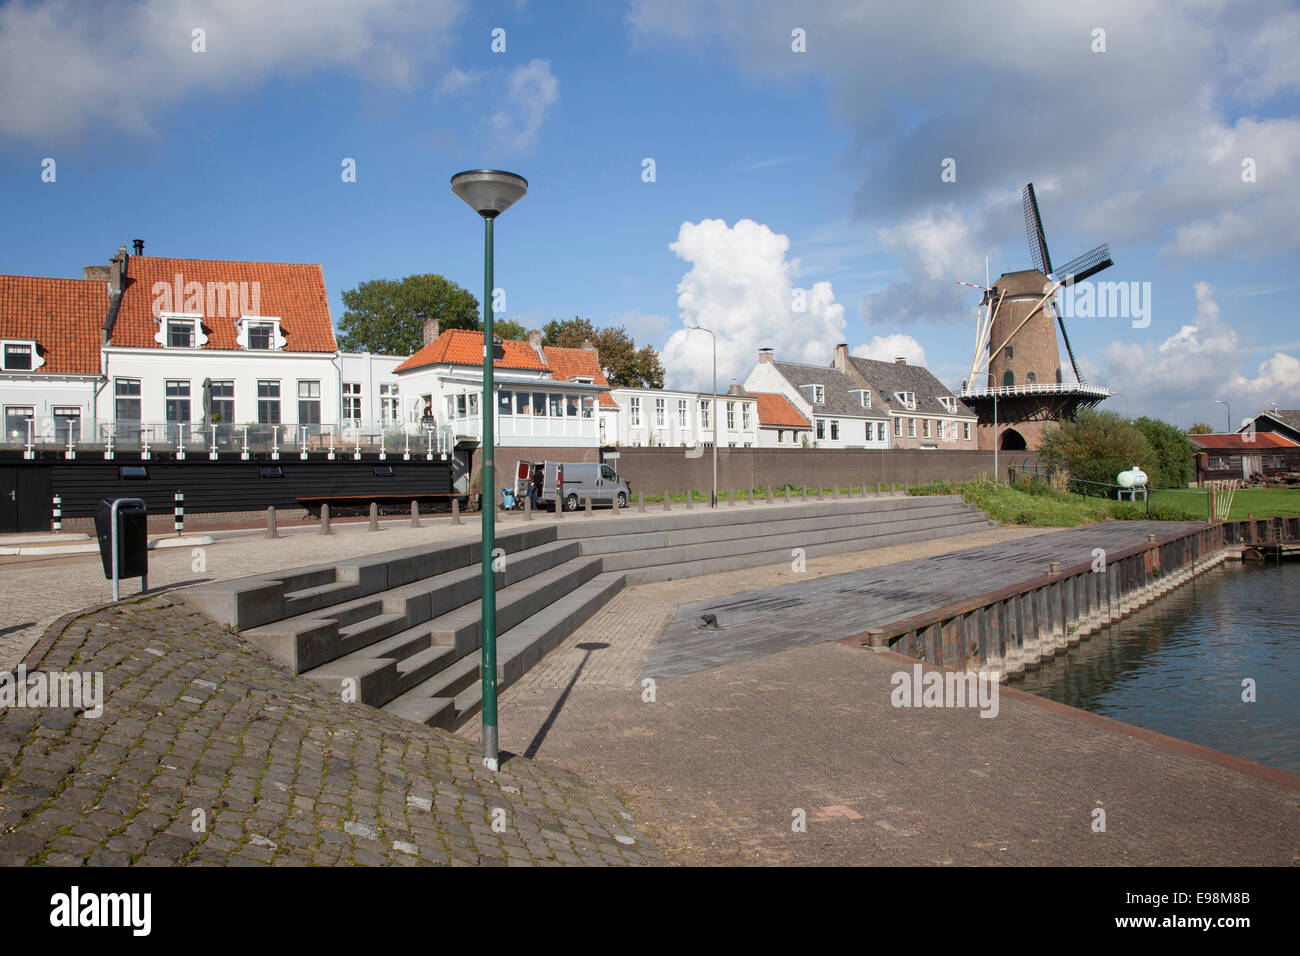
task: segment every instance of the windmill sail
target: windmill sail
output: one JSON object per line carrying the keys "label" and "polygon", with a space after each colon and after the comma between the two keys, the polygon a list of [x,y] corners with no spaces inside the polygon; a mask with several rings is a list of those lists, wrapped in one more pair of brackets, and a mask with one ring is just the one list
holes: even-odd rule
{"label": "windmill sail", "polygon": [[1052,268],[1033,185],[1029,182],[1023,190],[1022,203],[1031,256],[1034,266],[1045,275],[1052,276]]}

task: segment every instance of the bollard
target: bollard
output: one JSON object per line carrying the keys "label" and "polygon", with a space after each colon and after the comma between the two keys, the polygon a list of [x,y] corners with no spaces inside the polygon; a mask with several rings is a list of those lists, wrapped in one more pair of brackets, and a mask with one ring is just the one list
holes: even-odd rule
{"label": "bollard", "polygon": [[330,509],[328,503],[323,503],[321,507],[321,522],[319,530],[319,534],[326,535],[332,534],[330,523]]}
{"label": "bollard", "polygon": [[638,512],[642,514],[646,513],[644,495],[639,492],[637,496],[638,508]]}
{"label": "bollard", "polygon": [[562,519],[564,514],[564,502],[557,489],[557,495],[553,509],[557,520]]}
{"label": "bollard", "polygon": [[879,496],[882,492],[882,488],[881,483],[877,482],[876,485],[876,489],[875,494]]}
{"label": "bollard", "polygon": [[1156,535],[1154,533],[1146,535],[1146,541],[1149,543],[1154,543],[1156,540]]}
{"label": "bollard", "polygon": [[904,481],[903,486],[903,494],[906,495],[908,494],[908,483]]}
{"label": "bollard", "polygon": [[891,495],[896,493],[896,483],[890,483],[890,493]]}
{"label": "bollard", "polygon": [[278,533],[276,511],[274,506],[268,506],[267,511],[267,529],[266,538],[276,538],[280,537]]}
{"label": "bollard", "polygon": [[585,510],[585,517],[590,518],[594,516],[593,507],[592,496],[589,494],[584,495],[585,502],[584,506]]}
{"label": "bollard", "polygon": [[451,505],[452,525],[458,525],[462,524],[460,517],[459,505],[459,501],[458,497],[452,496]]}
{"label": "bollard", "polygon": [[767,501],[770,505],[770,503],[775,503],[776,499],[771,486],[767,486]]}
{"label": "bollard", "polygon": [[380,530],[378,518],[378,507],[377,502],[372,501],[370,505],[369,516],[369,524],[368,531],[372,532],[376,532]]}
{"label": "bollard", "polygon": [[790,487],[787,485],[785,488],[785,501],[788,505],[791,502]]}
{"label": "bollard", "polygon": [[62,500],[60,495],[54,495],[52,502],[52,530],[56,533],[61,532],[62,524]]}
{"label": "bollard", "polygon": [[670,511],[671,507],[669,493],[666,489],[663,496],[663,511]]}
{"label": "bollard", "polygon": [[531,499],[531,495],[529,495],[524,498],[524,520],[529,521],[533,520],[532,516]]}
{"label": "bollard", "polygon": [[832,500],[838,500],[838,482],[836,485],[832,486],[832,494],[831,496]]}
{"label": "bollard", "polygon": [[[728,501],[729,507],[735,507],[734,493],[730,489],[727,493],[728,497]],[[752,490],[751,492],[751,504],[752,502]]]}
{"label": "bollard", "polygon": [[694,504],[694,489],[688,489],[686,496],[686,506],[688,510],[693,510]]}
{"label": "bollard", "polygon": [[413,528],[417,528],[421,527],[421,521],[419,508],[419,504],[417,500],[412,500],[410,508],[411,514],[411,522],[410,526]]}
{"label": "bollard", "polygon": [[174,519],[175,533],[179,535],[183,534],[184,528],[184,496],[182,492],[178,491],[174,493]]}
{"label": "bollard", "polygon": [[1060,570],[1060,563],[1055,561],[1049,563],[1049,574],[1054,575],[1059,574]]}

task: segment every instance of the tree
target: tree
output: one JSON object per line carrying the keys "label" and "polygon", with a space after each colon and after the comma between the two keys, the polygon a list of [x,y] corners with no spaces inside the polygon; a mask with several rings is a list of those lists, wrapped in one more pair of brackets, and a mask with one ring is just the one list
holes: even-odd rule
{"label": "tree", "polygon": [[1041,460],[1052,470],[1065,469],[1073,478],[1097,484],[1084,487],[1087,493],[1106,495],[1110,490],[1096,485],[1115,485],[1118,473],[1137,465],[1152,476],[1156,469],[1156,456],[1143,432],[1115,412],[1087,409],[1079,412],[1073,420],[1065,420],[1044,431],[1040,449]]}
{"label": "tree", "polygon": [[1182,431],[1172,424],[1147,417],[1140,417],[1132,423],[1146,438],[1154,454],[1154,471],[1149,472],[1150,484],[1157,488],[1186,488],[1193,476],[1195,448]]}
{"label": "tree", "polygon": [[370,280],[341,294],[346,310],[337,328],[340,351],[369,351],[373,353],[393,355],[411,355],[423,345],[423,326],[426,319],[437,318],[440,332],[452,329],[480,330],[479,303],[472,293],[438,274],[419,274],[399,280],[382,279]]}
{"label": "tree", "polygon": [[590,340],[598,351],[600,363],[612,387],[624,387],[663,388],[664,372],[657,352],[651,345],[638,348],[624,326],[597,328],[588,320],[576,316],[571,320],[552,320],[543,327],[543,344],[560,347],[580,348],[584,340]]}
{"label": "tree", "polygon": [[504,320],[494,316],[493,324],[494,334],[505,340],[527,340],[528,330],[519,322],[512,320]]}
{"label": "tree", "polygon": [[1199,422],[1194,424],[1189,428],[1187,433],[1192,435],[1213,434],[1214,431],[1211,425]]}

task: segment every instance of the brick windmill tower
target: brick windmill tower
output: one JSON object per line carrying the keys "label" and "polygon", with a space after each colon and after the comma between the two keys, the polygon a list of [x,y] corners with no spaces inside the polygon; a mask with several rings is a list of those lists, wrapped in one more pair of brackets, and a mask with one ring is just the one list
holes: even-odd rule
{"label": "brick windmill tower", "polygon": [[[971,371],[959,397],[979,415],[978,436],[980,449],[1022,450],[1038,448],[1045,426],[1074,416],[1079,409],[1096,405],[1111,394],[1108,388],[1088,385],[1079,370],[1055,298],[1059,289],[1090,277],[1113,264],[1106,243],[1053,270],[1032,183],[1024,188],[1023,205],[1031,255],[1035,268],[1001,275],[994,286],[984,286]],[[1074,374],[1074,382],[1063,380],[1056,332],[1059,328]],[[987,366],[986,385],[975,384]]]}

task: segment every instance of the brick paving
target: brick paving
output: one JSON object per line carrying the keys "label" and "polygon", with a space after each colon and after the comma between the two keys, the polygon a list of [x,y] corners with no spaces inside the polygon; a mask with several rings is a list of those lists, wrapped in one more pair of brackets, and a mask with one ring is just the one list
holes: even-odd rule
{"label": "brick paving", "polygon": [[98,719],[63,708],[8,707],[0,716],[0,865],[380,865],[615,865],[660,863],[662,858],[609,788],[586,782],[561,769],[513,757],[494,775],[483,769],[475,743],[336,698],[310,682],[294,677],[238,637],[163,596],[125,603],[60,622],[28,657],[27,669],[104,673],[104,712]]}

